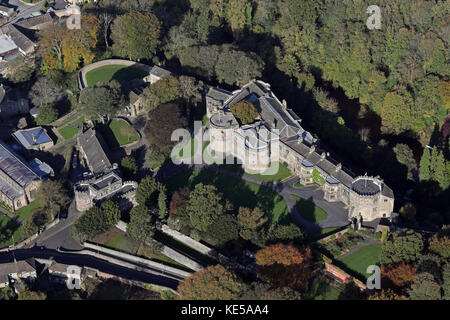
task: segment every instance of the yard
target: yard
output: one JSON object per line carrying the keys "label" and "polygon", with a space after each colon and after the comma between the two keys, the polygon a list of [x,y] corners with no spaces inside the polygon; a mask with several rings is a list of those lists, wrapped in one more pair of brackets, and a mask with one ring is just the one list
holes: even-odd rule
{"label": "yard", "polygon": [[357,251],[338,260],[349,270],[353,272],[360,280],[366,280],[368,274],[366,272],[369,265],[380,265],[381,244],[370,244],[363,247]]}
{"label": "yard", "polygon": [[[58,127],[58,131],[61,136],[66,140],[71,138],[75,136],[78,132],[81,125],[85,120],[84,110],[80,113],[78,113],[71,117]],[[57,141],[57,143],[61,142],[62,141]]]}
{"label": "yard", "polygon": [[115,149],[121,146],[137,141],[139,138],[137,131],[126,121],[122,119],[112,119],[107,126],[102,126],[101,129],[103,135],[105,139],[108,143],[110,145],[111,149]]}
{"label": "yard", "polygon": [[342,295],[342,293],[337,289],[325,281],[321,279],[315,279],[305,296],[305,299],[318,300],[339,300]]}
{"label": "yard", "polygon": [[86,77],[87,85],[90,86],[96,85],[95,84],[100,81],[105,81],[118,80],[127,81],[144,77],[149,74],[143,70],[136,67],[131,67],[120,65],[105,65],[92,70],[86,73]]}
{"label": "yard", "polygon": [[218,191],[222,193],[225,198],[232,202],[236,210],[241,206],[252,208],[259,206],[266,214],[269,218],[272,224],[288,224],[291,220],[289,212],[283,199],[268,188],[233,177],[207,170],[194,169],[182,172],[170,178],[165,182],[169,190],[174,191],[183,186],[187,186],[192,190],[197,183],[211,184],[217,187]]}
{"label": "yard", "polygon": [[290,196],[296,201],[296,205],[297,209],[301,216],[308,220],[313,222],[317,222],[325,220],[327,216],[326,212],[322,209],[316,206],[313,202],[306,200],[294,195]]}

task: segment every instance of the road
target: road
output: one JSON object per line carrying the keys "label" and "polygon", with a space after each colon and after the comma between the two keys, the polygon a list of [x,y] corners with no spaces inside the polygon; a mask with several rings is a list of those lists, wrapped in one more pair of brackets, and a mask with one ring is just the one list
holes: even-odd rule
{"label": "road", "polygon": [[46,249],[42,250],[37,247],[26,249],[20,249],[8,252],[0,252],[0,263],[14,262],[14,256],[16,260],[24,260],[30,258],[52,259],[56,262],[71,265],[76,265],[90,267],[113,275],[131,280],[154,284],[176,289],[178,285],[178,281],[168,277],[146,273],[141,271],[135,270],[110,263],[105,260],[91,256],[72,253],[62,253],[55,250]]}

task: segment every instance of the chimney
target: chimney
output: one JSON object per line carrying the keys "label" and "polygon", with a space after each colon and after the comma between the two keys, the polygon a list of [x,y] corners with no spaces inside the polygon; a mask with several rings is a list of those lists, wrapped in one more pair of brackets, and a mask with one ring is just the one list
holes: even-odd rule
{"label": "chimney", "polygon": [[340,163],[339,162],[336,166],[336,172],[341,170],[342,168],[342,164]]}
{"label": "chimney", "polygon": [[37,139],[35,133],[32,133],[32,138],[34,143],[36,143]]}
{"label": "chimney", "polygon": [[287,103],[285,99],[282,100],[282,105],[284,109],[287,109]]}
{"label": "chimney", "polygon": [[315,147],[313,144],[310,148],[309,154],[313,153],[315,151]]}
{"label": "chimney", "polygon": [[321,158],[324,159],[326,158],[326,153],[324,152],[321,153]]}

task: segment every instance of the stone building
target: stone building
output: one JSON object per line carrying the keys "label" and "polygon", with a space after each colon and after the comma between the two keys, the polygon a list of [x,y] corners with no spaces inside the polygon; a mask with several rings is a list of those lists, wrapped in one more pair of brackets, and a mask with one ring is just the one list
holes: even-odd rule
{"label": "stone building", "polygon": [[[328,152],[320,149],[319,140],[301,127],[301,120],[287,105],[285,101],[280,102],[270,89],[270,85],[258,80],[253,80],[240,89],[232,92],[216,88],[210,88],[206,96],[206,105],[210,137],[210,147],[211,155],[221,159],[225,156],[238,158],[246,172],[255,173],[262,173],[268,170],[276,160],[285,163],[292,172],[299,177],[300,183],[304,185],[314,183],[320,184],[324,194],[324,199],[331,202],[338,201],[343,202],[348,208],[348,217],[350,221],[356,218],[368,221],[383,217],[390,218],[393,211],[394,199],[393,191],[378,177],[356,176],[331,158]],[[252,124],[240,126],[230,109],[235,104],[242,100],[246,100],[252,103],[258,110],[260,117]]]}
{"label": "stone building", "polygon": [[35,127],[33,128],[25,129],[16,131],[12,134],[16,141],[26,149],[33,150],[47,150],[52,147],[53,147],[54,143],[53,141],[47,133],[46,129],[39,127]]}
{"label": "stone building", "polygon": [[76,205],[78,211],[84,211],[101,202],[108,199],[113,199],[117,200],[122,211],[135,205],[135,192],[138,184],[134,181],[123,181],[116,163],[111,163],[108,157],[108,148],[100,133],[92,128],[85,131],[81,131],[78,136],[78,146],[80,150],[80,157],[84,158],[89,168],[93,174],[92,178],[80,181],[74,185],[74,189]]}
{"label": "stone building", "polygon": [[9,206],[11,210],[15,211],[35,200],[36,191],[42,182],[41,176],[42,178],[41,172],[35,171],[40,168],[31,165],[20,157],[4,143],[0,140],[0,200]]}
{"label": "stone building", "polygon": [[117,171],[113,170],[98,177],[80,181],[74,186],[75,199],[77,210],[82,212],[87,210],[93,206],[100,203],[105,200],[110,199],[117,199],[121,210],[125,210],[135,205],[136,205],[135,198],[135,194],[138,184],[134,181],[123,181],[121,177]]}
{"label": "stone building", "polygon": [[6,263],[0,264],[0,288],[5,288],[3,287],[9,286],[10,282],[13,282],[20,279],[25,281],[29,283],[33,283],[35,281],[37,276],[35,267],[33,262],[29,260],[22,260]]}

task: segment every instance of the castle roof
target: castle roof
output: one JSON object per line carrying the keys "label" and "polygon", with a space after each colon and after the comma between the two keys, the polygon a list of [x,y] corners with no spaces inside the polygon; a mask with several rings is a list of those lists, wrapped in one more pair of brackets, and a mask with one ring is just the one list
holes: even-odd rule
{"label": "castle roof", "polygon": [[92,167],[93,174],[97,174],[103,172],[108,169],[112,167],[111,163],[107,155],[108,148],[101,134],[94,129],[90,128],[84,132],[79,135],[79,143],[88,160],[89,165]]}

